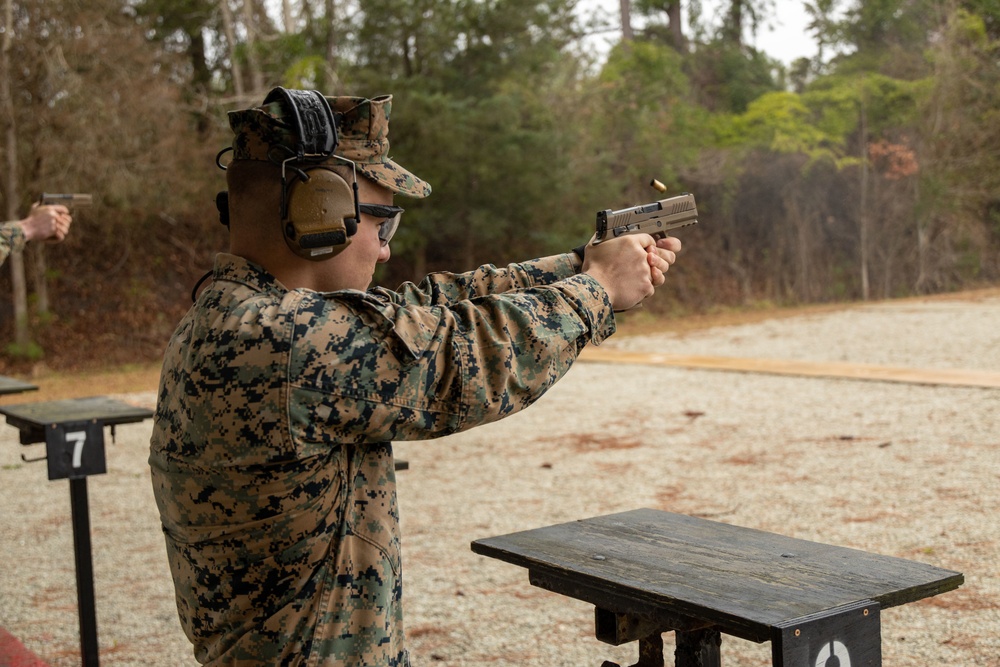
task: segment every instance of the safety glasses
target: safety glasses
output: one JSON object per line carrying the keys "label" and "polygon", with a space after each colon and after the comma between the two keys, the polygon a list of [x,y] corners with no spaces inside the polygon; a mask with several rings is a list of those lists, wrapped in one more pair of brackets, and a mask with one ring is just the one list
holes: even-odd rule
{"label": "safety glasses", "polygon": [[398,228],[401,216],[405,209],[401,207],[389,205],[370,204],[360,203],[358,207],[360,212],[381,219],[378,236],[382,246],[386,246],[389,242]]}

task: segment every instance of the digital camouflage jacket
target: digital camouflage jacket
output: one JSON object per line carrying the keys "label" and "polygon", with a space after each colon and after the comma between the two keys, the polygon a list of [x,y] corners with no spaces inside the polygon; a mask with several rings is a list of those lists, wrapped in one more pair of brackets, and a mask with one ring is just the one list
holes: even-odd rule
{"label": "digital camouflage jacket", "polygon": [[9,255],[13,252],[23,249],[26,243],[26,239],[22,227],[16,223],[2,223],[0,226],[0,265],[3,265]]}
{"label": "digital camouflage jacket", "polygon": [[213,281],[180,323],[165,353],[149,460],[182,624],[200,663],[215,665],[379,665],[405,667],[408,662],[403,635],[399,531],[391,441],[435,438],[499,419],[531,404],[567,371],[583,347],[614,333],[614,316],[605,291],[592,277],[577,273],[579,262],[572,253],[499,268],[487,266],[466,274],[433,274],[418,286],[330,293],[286,289],[263,269],[237,256],[219,255]]}

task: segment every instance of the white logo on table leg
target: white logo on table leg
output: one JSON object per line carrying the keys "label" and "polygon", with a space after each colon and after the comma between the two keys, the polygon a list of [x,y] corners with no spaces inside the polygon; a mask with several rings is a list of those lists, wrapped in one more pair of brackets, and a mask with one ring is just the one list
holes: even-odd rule
{"label": "white logo on table leg", "polygon": [[822,648],[818,656],[814,667],[850,667],[851,663],[849,653],[847,647],[839,641],[834,640]]}

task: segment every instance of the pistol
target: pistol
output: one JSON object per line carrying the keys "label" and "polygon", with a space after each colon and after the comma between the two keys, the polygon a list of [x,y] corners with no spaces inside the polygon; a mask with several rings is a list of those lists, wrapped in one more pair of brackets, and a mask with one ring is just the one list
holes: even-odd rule
{"label": "pistol", "polygon": [[42,193],[37,202],[42,205],[52,205],[61,204],[69,208],[78,207],[89,207],[93,203],[91,194],[64,194]]}
{"label": "pistol", "polygon": [[[609,238],[616,238],[627,234],[647,233],[657,238],[665,237],[668,231],[697,223],[698,214],[694,196],[688,192],[674,197],[615,211],[607,210],[597,212],[596,235],[592,243],[597,244]],[[658,182],[654,180],[653,185],[659,189]]]}

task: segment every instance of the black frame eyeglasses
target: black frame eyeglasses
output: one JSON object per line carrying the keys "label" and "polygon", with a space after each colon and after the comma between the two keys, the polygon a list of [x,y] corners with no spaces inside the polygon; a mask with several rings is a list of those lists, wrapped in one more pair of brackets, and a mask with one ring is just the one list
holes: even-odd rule
{"label": "black frame eyeglasses", "polygon": [[401,207],[389,205],[358,203],[359,212],[378,218],[382,219],[378,233],[378,237],[382,246],[387,246],[398,228],[401,216],[405,209]]}

